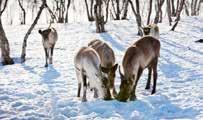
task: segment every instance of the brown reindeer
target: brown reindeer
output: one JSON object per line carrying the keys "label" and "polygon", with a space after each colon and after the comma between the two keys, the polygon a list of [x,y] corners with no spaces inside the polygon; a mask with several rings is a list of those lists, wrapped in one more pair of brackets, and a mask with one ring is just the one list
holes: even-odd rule
{"label": "brown reindeer", "polygon": [[145,68],[148,68],[149,72],[148,79],[146,87],[146,89],[149,89],[150,87],[151,77],[151,73],[153,70],[153,88],[151,94],[154,94],[156,91],[157,71],[157,67],[158,59],[160,51],[160,42],[156,38],[149,36],[147,36],[140,39],[136,42],[130,47],[129,47],[125,53],[122,63],[123,71],[123,75],[120,70],[119,68],[119,72],[121,76],[121,80],[120,91],[117,97],[118,100],[121,101],[125,101],[129,99],[132,100],[136,99],[136,97],[135,93],[137,84],[140,77],[142,73]]}
{"label": "brown reindeer", "polygon": [[146,26],[141,28],[143,33],[143,36],[145,36],[149,35],[154,37],[159,40],[159,27],[155,24],[150,24]]}
{"label": "brown reindeer", "polygon": [[104,42],[103,42],[100,40],[97,39],[92,41],[87,45],[90,47],[94,49],[98,54],[101,60],[101,68],[102,72],[106,74],[108,76],[108,80],[110,80],[110,87],[111,95],[112,97],[116,97],[117,93],[114,85],[115,77],[116,74],[115,73],[118,66],[118,64],[115,64],[115,57],[114,53],[112,49],[109,45]]}
{"label": "brown reindeer", "polygon": [[57,31],[53,28],[49,27],[49,28],[42,31],[42,30],[37,31],[41,34],[42,38],[42,41],[45,53],[46,60],[45,67],[48,67],[48,61],[49,59],[49,64],[52,64],[52,60],[54,48],[56,42],[58,38]]}
{"label": "brown reindeer", "polygon": [[86,101],[86,97],[87,83],[89,83],[90,87],[90,88],[95,90],[94,96],[95,98],[99,96],[103,99],[106,100],[110,100],[111,98],[109,87],[109,81],[101,71],[100,64],[100,60],[99,56],[95,50],[93,48],[89,47],[82,47],[78,52],[75,57],[74,62],[75,66],[76,74],[78,81],[78,92],[77,96],[80,97],[81,86],[83,89],[83,94],[82,101]]}

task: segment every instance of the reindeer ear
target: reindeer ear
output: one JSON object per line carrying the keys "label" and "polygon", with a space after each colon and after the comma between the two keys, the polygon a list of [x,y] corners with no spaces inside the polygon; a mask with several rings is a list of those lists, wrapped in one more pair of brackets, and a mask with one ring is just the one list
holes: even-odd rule
{"label": "reindeer ear", "polygon": [[118,68],[118,64],[116,64],[112,67],[111,71],[115,72],[117,69]]}
{"label": "reindeer ear", "polygon": [[121,73],[120,66],[119,67],[119,72],[121,79],[121,81],[124,77],[125,76]]}
{"label": "reindeer ear", "polygon": [[48,35],[51,31],[51,29],[50,28],[48,30],[47,28]]}
{"label": "reindeer ear", "polygon": [[38,30],[39,33],[42,34],[42,30]]}

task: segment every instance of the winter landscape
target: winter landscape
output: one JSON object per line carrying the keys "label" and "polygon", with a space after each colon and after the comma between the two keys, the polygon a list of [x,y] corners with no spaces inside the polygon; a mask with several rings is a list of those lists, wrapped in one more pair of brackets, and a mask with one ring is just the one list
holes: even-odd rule
{"label": "winter landscape", "polygon": [[[109,20],[105,25],[105,32],[97,33],[96,30],[95,22],[89,22],[86,16],[85,7],[85,3],[77,2],[80,0],[71,0],[70,6],[69,23],[59,23],[55,22],[50,25],[58,31],[58,40],[55,45],[53,59],[53,64],[44,68],[45,60],[44,49],[42,43],[42,38],[38,31],[40,29],[46,29],[49,25],[49,13],[45,9],[42,13],[41,17],[29,36],[27,41],[26,56],[26,61],[22,63],[21,53],[24,37],[37,15],[36,11],[32,20],[31,16],[31,8],[27,8],[28,15],[26,24],[20,25],[20,20],[11,9],[15,7],[17,15],[20,10],[17,0],[8,0],[7,6],[4,12],[1,16],[3,28],[6,36],[9,42],[10,50],[10,57],[14,59],[14,64],[10,65],[6,65],[0,64],[0,119],[5,120],[161,120],[168,120],[181,119],[188,120],[203,120],[203,43],[194,42],[203,38],[203,15],[201,11],[201,7],[199,15],[187,16],[184,8],[177,26],[174,31],[170,31],[175,22],[172,22],[172,26],[169,25],[166,9],[166,2],[163,7],[163,21],[158,23],[160,34],[159,40],[161,44],[160,55],[158,62],[158,75],[156,93],[151,96],[151,90],[145,90],[148,74],[147,70],[144,71],[138,83],[136,92],[137,98],[135,101],[120,102],[115,99],[108,101],[93,97],[93,91],[87,90],[87,102],[83,102],[77,96],[78,82],[76,76],[74,64],[74,57],[80,48],[87,45],[91,40],[99,39],[107,43],[114,51],[117,63],[121,66],[123,57],[127,48],[140,38],[138,34],[137,24],[133,13],[129,4],[129,12],[128,19],[124,20]],[[118,92],[121,81],[118,69],[116,72],[115,86]],[[149,2],[145,1],[140,3],[142,8],[148,9]],[[145,17],[141,15],[145,24],[147,20],[147,11]],[[54,5],[54,3],[47,0],[49,6]],[[28,7],[29,2],[25,2],[25,0],[18,0],[25,3]],[[82,6],[74,11],[73,5],[77,7]],[[38,8],[43,3],[39,0]],[[190,3],[190,0],[179,0],[186,2]],[[154,19],[154,13],[152,13],[151,19]],[[2,32],[0,29],[0,41]],[[1,5],[2,7],[5,0],[3,0]],[[198,4],[203,4],[200,0]],[[176,17],[172,17],[174,21]],[[9,22],[13,20],[12,24]],[[2,53],[2,48],[0,51]]]}

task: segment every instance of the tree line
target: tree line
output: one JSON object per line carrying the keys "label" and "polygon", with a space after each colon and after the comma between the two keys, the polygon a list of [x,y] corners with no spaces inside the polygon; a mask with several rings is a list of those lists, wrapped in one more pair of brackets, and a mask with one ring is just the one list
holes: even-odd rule
{"label": "tree line", "polygon": [[[140,0],[83,0],[86,10],[85,10],[87,17],[87,21],[91,22],[95,21],[96,32],[100,33],[101,32],[105,32],[105,24],[110,20],[129,20],[129,14],[133,14],[135,18],[135,23],[137,26],[137,30],[138,35],[142,35],[140,27],[144,25],[149,25],[147,24],[153,23],[157,24],[163,22],[164,12],[167,16],[168,22],[171,27],[171,30],[174,31],[180,20],[183,13],[188,16],[198,16],[200,13],[201,5],[203,2],[203,0],[144,0],[146,1]],[[74,6],[74,0],[52,0],[52,8],[48,5],[46,0],[16,0],[20,8],[20,13],[21,15],[20,20],[21,20],[20,24],[26,24],[26,18],[27,12],[24,3],[29,2],[32,7],[32,16],[34,16],[35,10],[37,10],[37,14],[32,23],[30,27],[24,37],[23,41],[21,57],[22,62],[25,62],[27,41],[28,38],[38,21],[44,9],[48,11],[50,18],[50,22],[61,23],[68,23],[70,18],[69,12],[70,6]],[[0,40],[2,61],[3,65],[13,64],[14,62],[10,56],[10,52],[9,43],[3,28],[2,21],[2,15],[7,7],[9,0],[0,0]],[[148,12],[143,12],[141,7],[144,3],[143,9]],[[144,16],[142,15],[146,15],[146,21]]]}

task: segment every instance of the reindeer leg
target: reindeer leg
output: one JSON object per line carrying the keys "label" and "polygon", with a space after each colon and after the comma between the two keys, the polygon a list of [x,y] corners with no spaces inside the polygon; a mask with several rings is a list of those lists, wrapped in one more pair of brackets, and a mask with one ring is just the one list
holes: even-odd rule
{"label": "reindeer leg", "polygon": [[94,98],[98,98],[98,91],[95,87],[94,90]]}
{"label": "reindeer leg", "polygon": [[87,85],[87,80],[86,75],[83,74],[82,76],[83,82],[83,95],[82,102],[83,102],[87,101],[86,97]]}
{"label": "reindeer leg", "polygon": [[137,85],[134,85],[132,90],[131,93],[130,97],[130,101],[134,101],[136,98],[135,92],[136,86]]}
{"label": "reindeer leg", "polygon": [[113,93],[114,99],[117,95],[117,93],[115,87],[113,87]]}
{"label": "reindeer leg", "polygon": [[130,101],[132,101],[136,99],[136,94],[135,96],[136,88],[137,84],[139,79],[142,74],[143,70],[142,68],[139,68],[137,75],[136,81],[135,82],[135,86],[134,84],[133,88],[131,92]]}
{"label": "reindeer leg", "polygon": [[80,71],[76,70],[76,74],[78,82],[78,86],[77,97],[80,97],[81,87],[82,77],[82,73]]}
{"label": "reindeer leg", "polygon": [[145,90],[146,89],[150,89],[151,78],[152,68],[153,67],[149,67],[148,70],[149,71],[148,74],[148,78],[146,86]]}
{"label": "reindeer leg", "polygon": [[112,97],[116,98],[117,94],[114,84],[115,83],[114,78],[111,82],[110,80],[111,83],[110,88],[111,91],[110,91],[112,95]]}
{"label": "reindeer leg", "polygon": [[47,48],[44,48],[45,54],[45,58],[46,64],[45,62],[45,67],[48,67],[48,61],[47,63],[48,57],[48,52]]}
{"label": "reindeer leg", "polygon": [[51,48],[51,52],[50,59],[50,64],[54,63],[52,61],[54,48],[54,44]]}
{"label": "reindeer leg", "polygon": [[153,94],[157,91],[156,90],[157,76],[157,68],[158,58],[156,58],[153,65],[153,89],[151,94]]}
{"label": "reindeer leg", "polygon": [[80,97],[81,87],[81,83],[78,83],[78,88],[77,97]]}

